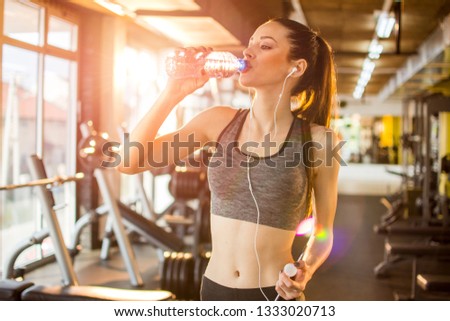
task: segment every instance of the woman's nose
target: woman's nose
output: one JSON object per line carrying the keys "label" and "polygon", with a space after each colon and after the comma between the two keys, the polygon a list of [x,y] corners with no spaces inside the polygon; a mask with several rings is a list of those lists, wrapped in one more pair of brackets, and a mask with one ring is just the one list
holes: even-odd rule
{"label": "woman's nose", "polygon": [[251,47],[248,47],[244,49],[243,52],[244,58],[249,59],[253,57],[253,53],[252,52]]}

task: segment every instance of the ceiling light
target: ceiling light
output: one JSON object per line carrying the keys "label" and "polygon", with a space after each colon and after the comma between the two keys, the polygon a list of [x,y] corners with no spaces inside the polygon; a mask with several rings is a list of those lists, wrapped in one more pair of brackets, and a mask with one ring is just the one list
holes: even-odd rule
{"label": "ceiling light", "polygon": [[370,79],[372,74],[370,72],[366,71],[362,71],[360,77],[358,81],[358,85],[361,85],[366,86]]}
{"label": "ceiling light", "polygon": [[363,93],[364,93],[365,87],[363,86],[358,85],[355,89],[353,93],[353,97],[356,99],[360,99],[361,98]]}
{"label": "ceiling light", "polygon": [[370,79],[371,79],[372,73],[375,67],[375,64],[371,59],[367,58],[364,61],[362,70],[355,89],[353,93],[353,97],[356,99],[360,99],[361,98]]}
{"label": "ceiling light", "polygon": [[368,57],[371,59],[378,59],[383,50],[383,46],[380,44],[378,42],[375,38],[370,44],[369,47],[369,52]]}
{"label": "ceiling light", "polygon": [[382,12],[379,16],[376,28],[376,32],[379,38],[389,38],[395,24],[395,20],[394,16],[391,15],[386,12]]}
{"label": "ceiling light", "polygon": [[101,6],[118,15],[123,16],[126,14],[126,13],[123,7],[119,4],[113,3],[107,0],[94,0],[94,2]]}
{"label": "ceiling light", "polygon": [[363,63],[363,71],[367,71],[371,73],[372,73],[375,67],[375,63],[369,59],[367,58],[366,58]]}
{"label": "ceiling light", "polygon": [[382,11],[378,16],[378,19],[374,36],[369,46],[367,58],[364,60],[362,70],[355,89],[352,96],[356,99],[360,99],[365,91],[365,88],[370,80],[375,67],[375,63],[373,60],[379,58],[383,50],[383,46],[378,42],[378,38],[388,38],[392,31],[396,21],[393,15],[386,11]]}

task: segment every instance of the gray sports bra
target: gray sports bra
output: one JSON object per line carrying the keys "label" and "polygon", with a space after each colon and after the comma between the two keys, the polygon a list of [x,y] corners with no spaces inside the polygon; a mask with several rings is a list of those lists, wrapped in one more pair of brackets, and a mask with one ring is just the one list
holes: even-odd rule
{"label": "gray sports bra", "polygon": [[249,110],[240,109],[219,136],[215,151],[210,159],[208,169],[209,186],[211,191],[211,213],[220,216],[257,223],[257,213],[256,206],[249,190],[249,183],[247,177],[247,166],[250,166],[250,174],[253,191],[260,210],[260,224],[286,230],[295,230],[300,222],[305,216],[309,207],[306,203],[308,196],[308,173],[303,162],[303,141],[305,141],[305,127],[309,130],[309,126],[305,126],[306,121],[295,117],[285,141],[277,153],[266,157],[252,157],[249,162],[247,155],[239,149],[237,140]]}

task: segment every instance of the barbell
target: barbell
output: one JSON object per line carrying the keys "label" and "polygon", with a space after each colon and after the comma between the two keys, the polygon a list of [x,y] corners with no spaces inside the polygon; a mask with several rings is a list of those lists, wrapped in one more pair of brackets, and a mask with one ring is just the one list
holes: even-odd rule
{"label": "barbell", "polygon": [[80,172],[72,176],[55,176],[51,178],[47,178],[35,180],[30,181],[26,183],[16,184],[12,184],[0,186],[0,190],[12,190],[20,188],[38,186],[47,186],[48,189],[54,187],[59,186],[67,182],[76,181],[80,180],[84,178],[84,174]]}

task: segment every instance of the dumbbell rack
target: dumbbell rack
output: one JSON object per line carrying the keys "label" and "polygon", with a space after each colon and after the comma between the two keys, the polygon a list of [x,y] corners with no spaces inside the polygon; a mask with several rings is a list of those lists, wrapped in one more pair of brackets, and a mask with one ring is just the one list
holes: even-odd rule
{"label": "dumbbell rack", "polygon": [[[209,189],[207,183],[205,171],[196,169],[187,168],[173,173],[169,188],[172,195],[175,199],[179,199],[184,202],[194,199],[198,199],[198,204],[197,208],[194,212],[189,224],[193,226],[193,240],[191,248],[189,252],[180,252],[168,251],[164,252],[164,258],[162,262],[160,274],[161,278],[161,289],[173,292],[178,300],[199,300],[201,280],[211,255],[210,248],[211,239],[210,230],[210,202]],[[176,225],[177,220],[173,219],[171,225]],[[180,224],[187,224],[183,222]]]}

